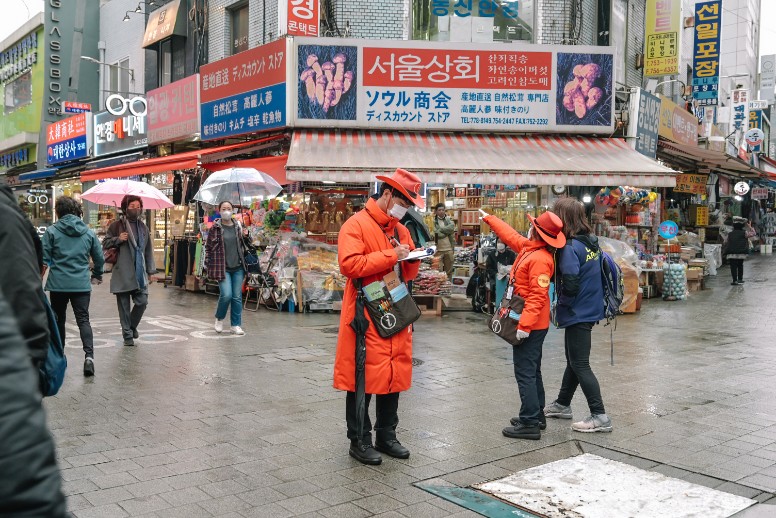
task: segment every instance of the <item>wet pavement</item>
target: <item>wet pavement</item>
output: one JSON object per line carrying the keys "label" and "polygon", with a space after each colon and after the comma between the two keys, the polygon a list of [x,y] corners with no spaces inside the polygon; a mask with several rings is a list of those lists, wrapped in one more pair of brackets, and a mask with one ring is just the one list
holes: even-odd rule
{"label": "wet pavement", "polygon": [[[71,313],[68,326],[68,374],[59,396],[46,400],[50,428],[55,436],[69,507],[78,518],[123,516],[248,517],[258,516],[421,517],[477,515],[413,486],[419,482],[466,487],[507,476],[521,470],[586,452],[772,505],[776,489],[776,288],[776,257],[766,256],[745,263],[745,287],[730,287],[727,269],[684,302],[644,301],[640,314],[619,317],[615,334],[615,366],[609,365],[609,328],[596,328],[591,362],[601,384],[605,405],[615,427],[612,434],[582,434],[570,431],[568,420],[550,420],[540,442],[505,439],[500,431],[519,410],[509,346],[487,331],[485,316],[464,312],[421,318],[415,329],[413,388],[400,398],[398,438],[413,452],[409,460],[385,459],[381,467],[362,466],[348,456],[344,417],[344,395],[331,387],[338,314],[243,313],[246,336],[216,335],[212,328],[215,297],[154,285],[136,348],[122,347],[115,302],[106,283],[96,288],[91,304],[96,346],[96,377],[85,380],[81,373],[83,357]],[[543,373],[549,401],[555,398],[564,367],[562,332],[551,329],[544,346]],[[579,391],[572,404],[576,419],[588,415],[584,398]]]}

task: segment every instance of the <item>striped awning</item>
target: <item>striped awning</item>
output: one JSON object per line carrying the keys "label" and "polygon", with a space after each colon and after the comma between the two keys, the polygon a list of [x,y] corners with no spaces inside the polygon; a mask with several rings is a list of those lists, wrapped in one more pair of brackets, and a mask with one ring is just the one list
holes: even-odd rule
{"label": "striped awning", "polygon": [[428,183],[447,184],[560,185],[592,186],[625,185],[646,187],[674,187],[677,172],[634,151],[622,139],[554,136],[523,136],[468,134],[430,134],[426,133],[302,130],[294,132],[286,170],[288,179],[295,181],[365,182],[374,180],[374,175],[389,174],[399,167],[410,170]]}

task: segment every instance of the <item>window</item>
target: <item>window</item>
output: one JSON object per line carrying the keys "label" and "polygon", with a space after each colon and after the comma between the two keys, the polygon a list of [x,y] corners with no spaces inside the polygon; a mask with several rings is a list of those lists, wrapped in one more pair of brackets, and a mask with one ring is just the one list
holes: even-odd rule
{"label": "window", "polygon": [[412,39],[419,40],[464,42],[490,42],[533,41],[534,9],[534,0],[412,0]]}
{"label": "window", "polygon": [[248,49],[248,32],[249,18],[248,20],[249,9],[247,4],[230,11],[231,42],[230,53],[233,55]]}
{"label": "window", "polygon": [[32,79],[31,72],[28,71],[12,81],[5,84],[4,107],[4,112],[7,114],[15,110],[32,102]]}
{"label": "window", "polygon": [[117,93],[125,96],[128,95],[131,90],[130,79],[131,77],[129,63],[129,59],[127,58],[109,66],[110,72],[110,85],[109,87],[110,93]]}
{"label": "window", "polygon": [[159,73],[159,83],[161,87],[169,84],[172,82],[172,43],[170,38],[160,43],[160,57],[159,64],[160,68]]}

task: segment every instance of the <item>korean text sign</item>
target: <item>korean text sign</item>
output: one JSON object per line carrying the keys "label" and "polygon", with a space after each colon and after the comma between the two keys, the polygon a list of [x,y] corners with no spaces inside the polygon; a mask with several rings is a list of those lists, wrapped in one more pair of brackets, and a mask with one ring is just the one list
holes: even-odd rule
{"label": "korean text sign", "polygon": [[722,26],[722,0],[712,0],[695,4],[695,19],[693,53],[693,70],[692,85],[693,97],[701,106],[718,104],[718,95],[720,68],[720,42]]}
{"label": "korean text sign", "polygon": [[154,90],[148,92],[148,143],[162,143],[189,138],[200,132],[200,75],[196,74]]}
{"label": "korean text sign", "polygon": [[281,5],[286,3],[287,13],[287,25],[284,32],[289,35],[298,36],[319,36],[320,24],[319,20],[320,16],[320,0],[282,0]]}
{"label": "korean text sign", "polygon": [[147,146],[147,115],[135,115],[126,110],[123,114],[118,116],[106,111],[94,114],[94,156],[97,157],[139,148]]}
{"label": "korean text sign", "polygon": [[47,163],[52,165],[85,158],[89,156],[92,139],[92,114],[87,112],[72,116],[48,125],[46,138],[47,146]]}
{"label": "korean text sign", "polygon": [[660,98],[642,89],[637,97],[638,103],[635,150],[644,155],[653,159],[655,158],[657,149],[660,123],[661,102]]}
{"label": "korean text sign", "polygon": [[700,174],[682,174],[677,175],[676,186],[674,192],[697,194],[706,194],[706,186],[708,179],[708,175]]}
{"label": "korean text sign", "polygon": [[647,0],[646,15],[645,46],[646,50],[644,72],[645,77],[679,74],[680,40],[681,0]]}
{"label": "korean text sign", "polygon": [[730,131],[741,130],[745,130],[746,129],[749,112],[749,91],[746,89],[736,89],[731,92]]}
{"label": "korean text sign", "polygon": [[682,144],[697,146],[699,121],[695,116],[665,97],[661,96],[660,120],[659,135],[671,141]]}
{"label": "korean text sign", "polygon": [[200,71],[201,119],[201,140],[209,140],[285,127],[286,123],[286,39],[280,39],[266,45],[252,49],[201,67]]}
{"label": "korean text sign", "polygon": [[536,45],[506,46],[502,44],[478,44],[405,41],[295,38],[293,55],[296,61],[291,97],[296,104],[293,125],[300,127],[352,127],[376,129],[514,131],[599,133],[613,127],[613,49],[605,47],[556,47]]}

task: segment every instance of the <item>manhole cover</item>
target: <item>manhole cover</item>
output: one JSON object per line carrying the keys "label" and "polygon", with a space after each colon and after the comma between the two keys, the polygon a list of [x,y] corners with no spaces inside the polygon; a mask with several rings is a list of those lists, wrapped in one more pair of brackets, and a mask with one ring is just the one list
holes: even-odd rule
{"label": "manhole cover", "polygon": [[419,366],[424,364],[424,361],[413,357],[412,360],[412,365],[415,366]]}

